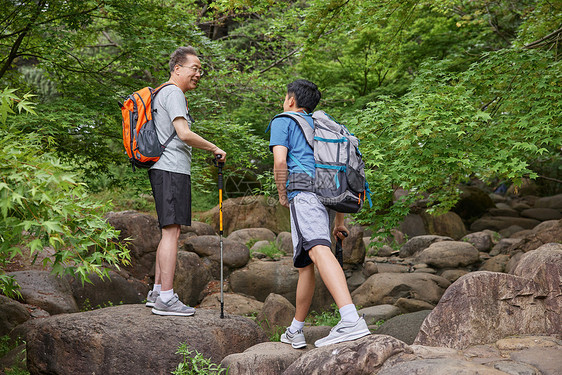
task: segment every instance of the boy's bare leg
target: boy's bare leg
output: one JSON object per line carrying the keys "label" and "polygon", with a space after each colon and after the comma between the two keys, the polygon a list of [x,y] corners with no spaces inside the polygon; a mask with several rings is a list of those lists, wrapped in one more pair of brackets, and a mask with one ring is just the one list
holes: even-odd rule
{"label": "boy's bare leg", "polygon": [[334,299],[336,305],[340,308],[347,305],[352,304],[352,301],[347,284],[344,272],[329,247],[321,245],[318,245],[309,250],[309,255],[318,269],[321,277],[324,283]]}
{"label": "boy's bare leg", "polygon": [[315,277],[314,264],[311,264],[303,268],[299,268],[299,276],[297,285],[296,296],[296,308],[295,319],[299,321],[304,322],[309,311],[311,305],[314,292],[315,284]]}

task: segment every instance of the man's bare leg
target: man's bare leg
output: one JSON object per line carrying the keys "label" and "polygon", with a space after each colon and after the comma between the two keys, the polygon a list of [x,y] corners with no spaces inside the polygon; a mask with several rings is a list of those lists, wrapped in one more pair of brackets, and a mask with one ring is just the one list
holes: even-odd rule
{"label": "man's bare leg", "polygon": [[158,247],[157,254],[155,277],[156,281],[160,280],[162,287],[161,286],[162,291],[167,291],[173,289],[173,283],[175,271],[178,247],[177,243],[180,233],[180,225],[174,224],[162,228],[162,237]]}

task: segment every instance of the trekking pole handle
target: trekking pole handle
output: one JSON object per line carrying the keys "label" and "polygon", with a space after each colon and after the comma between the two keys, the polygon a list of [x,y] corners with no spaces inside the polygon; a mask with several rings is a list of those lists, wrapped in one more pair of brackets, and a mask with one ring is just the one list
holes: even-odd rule
{"label": "trekking pole handle", "polygon": [[[338,232],[344,236],[344,237],[348,237],[348,233],[343,231]],[[336,236],[338,241],[341,243],[339,244],[341,244],[343,240],[341,239],[337,236]]]}
{"label": "trekking pole handle", "polygon": [[[342,244],[343,240],[338,237],[340,236],[336,236],[337,241],[336,244],[336,250],[335,255],[341,267],[343,268],[343,253]],[[349,233],[341,231],[338,233],[340,233],[345,237],[347,237]]]}
{"label": "trekking pole handle", "polygon": [[224,166],[224,162],[219,162],[218,159],[219,161],[222,157],[222,155],[218,154],[220,155],[216,155],[215,159],[213,159],[214,164],[218,167],[218,188],[222,190],[223,188],[223,182],[222,167]]}

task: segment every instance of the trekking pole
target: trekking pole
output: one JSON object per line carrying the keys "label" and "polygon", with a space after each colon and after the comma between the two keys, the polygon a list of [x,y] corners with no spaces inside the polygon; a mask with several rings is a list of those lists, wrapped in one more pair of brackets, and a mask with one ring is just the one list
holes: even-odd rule
{"label": "trekking pole", "polygon": [[[343,270],[343,258],[342,239],[339,238],[339,236],[336,236],[337,241],[336,244],[335,256],[339,263]],[[344,235],[344,237],[347,237],[348,236],[347,232],[342,232],[338,232]]]}
{"label": "trekking pole", "polygon": [[222,199],[223,191],[223,178],[222,169],[225,163],[217,161],[223,156],[217,155],[213,162],[218,168],[218,180],[219,202],[219,227],[220,249],[220,303],[221,309],[220,318],[223,319],[224,317],[224,306],[223,283],[223,225]]}

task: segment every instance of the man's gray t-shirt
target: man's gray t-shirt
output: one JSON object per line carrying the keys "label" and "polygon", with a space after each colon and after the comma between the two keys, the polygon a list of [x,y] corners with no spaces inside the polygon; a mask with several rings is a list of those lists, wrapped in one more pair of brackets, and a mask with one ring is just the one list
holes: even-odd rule
{"label": "man's gray t-shirt", "polygon": [[[192,124],[188,114],[186,98],[184,94],[180,88],[173,84],[162,88],[155,98],[153,107],[156,111],[154,117],[157,133],[160,143],[164,144],[172,134],[175,129],[172,122],[175,118],[182,117],[187,120],[190,128]],[[159,160],[150,168],[190,175],[191,159],[192,148],[186,144],[176,135],[168,145]]]}

